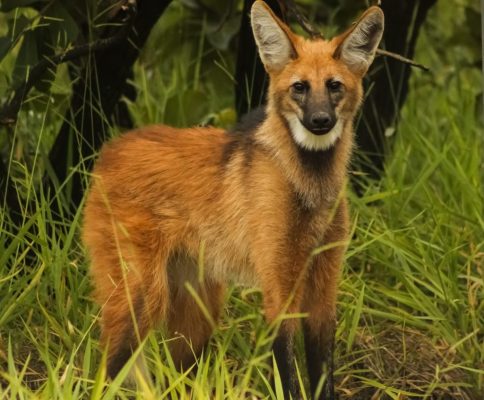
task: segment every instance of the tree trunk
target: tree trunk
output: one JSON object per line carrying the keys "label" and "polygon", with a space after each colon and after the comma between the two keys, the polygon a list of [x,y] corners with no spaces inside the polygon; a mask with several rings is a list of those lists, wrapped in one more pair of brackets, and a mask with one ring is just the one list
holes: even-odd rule
{"label": "tree trunk", "polygon": [[[115,117],[129,127],[130,121],[118,113],[127,113],[126,108],[118,107],[120,97],[126,89],[126,81],[132,72],[132,67],[139,55],[141,49],[146,41],[151,30],[169,4],[172,0],[138,0],[137,5],[137,11],[130,31],[127,36],[117,44],[104,51],[93,54],[83,69],[79,73],[79,77],[74,85],[70,107],[65,116],[64,122],[49,155],[49,159],[53,174],[45,178],[51,190],[59,191],[60,184],[66,181],[66,185],[63,194],[73,212],[82,200],[84,188],[84,170],[89,171],[93,163],[93,156],[105,140],[109,126]],[[102,37],[111,37],[116,34],[116,30],[121,29],[121,25],[114,26],[106,30]],[[68,178],[72,171],[72,177]]]}
{"label": "tree trunk", "polygon": [[[264,103],[268,85],[268,77],[260,60],[250,24],[250,8],[255,0],[245,0],[242,15],[241,28],[240,26],[235,77],[236,81],[235,90],[235,99],[238,118],[242,117],[246,113]],[[278,0],[266,0],[266,2],[276,15],[283,19],[282,13]]]}
{"label": "tree trunk", "polygon": [[[379,178],[383,170],[385,155],[388,151],[388,141],[385,135],[388,129],[395,129],[398,121],[399,113],[407,97],[411,66],[387,57],[377,57],[365,82],[367,96],[362,109],[362,117],[356,132],[357,150],[354,165],[355,169],[364,172],[372,178]],[[383,0],[381,6],[385,16],[385,30],[382,42],[386,50],[411,58],[414,56],[416,43],[419,31],[426,18],[428,10],[435,4],[437,0],[409,0],[401,1]],[[356,188],[361,190],[361,182],[355,182]],[[360,177],[356,176],[353,181],[360,181]]]}

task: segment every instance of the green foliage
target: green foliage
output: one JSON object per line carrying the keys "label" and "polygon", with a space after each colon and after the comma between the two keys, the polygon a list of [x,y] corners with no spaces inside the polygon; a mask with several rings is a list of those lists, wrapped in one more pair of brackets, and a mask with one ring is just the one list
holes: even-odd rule
{"label": "green foliage", "polygon": [[[235,113],[231,107],[233,102],[233,87],[234,53],[233,48],[227,49],[214,47],[209,43],[213,33],[213,23],[206,12],[200,19],[200,8],[188,8],[176,2],[170,5],[154,29],[144,48],[135,72],[139,78],[134,83],[143,95],[129,108],[137,125],[142,125],[155,121],[163,121],[168,124],[178,126],[214,123],[227,126],[235,121]],[[224,36],[226,31],[221,31],[216,36]]]}
{"label": "green foliage", "polygon": [[[386,175],[381,187],[371,187],[363,198],[354,200],[354,209],[357,213],[356,238],[349,256],[349,264],[354,274],[360,274],[362,280],[358,285],[361,289],[350,297],[350,308],[365,315],[368,333],[378,336],[373,325],[378,322],[392,326],[399,325],[402,330],[424,332],[435,348],[419,354],[420,359],[439,357],[436,348],[442,346],[440,369],[451,359],[456,360],[455,353],[460,354],[459,368],[475,371],[477,381],[468,383],[482,388],[482,377],[479,373],[484,357],[480,335],[483,322],[482,240],[484,229],[482,187],[482,139],[475,111],[475,99],[470,92],[461,93],[459,105],[441,91],[428,92],[414,79],[413,95],[405,107],[393,159],[387,164]],[[353,329],[355,319],[349,318],[342,328]],[[412,363],[419,362],[409,355],[408,367],[417,369]],[[401,340],[411,341],[412,335],[402,334]],[[422,97],[426,99],[428,106],[424,108],[420,105]],[[399,380],[399,370],[394,370],[394,382]],[[350,292],[354,291],[352,279],[348,278]],[[387,378],[393,369],[381,370]],[[363,307],[360,300],[364,289]],[[431,370],[422,373],[431,375]]]}
{"label": "green foliage", "polygon": [[32,6],[36,4],[37,3],[44,3],[44,4],[48,1],[30,0],[3,0],[0,4],[0,11],[4,12],[8,12],[13,10],[19,7],[23,7]]}
{"label": "green foliage", "polygon": [[[463,93],[459,102],[454,102],[443,89],[426,92],[415,76],[411,94],[403,113],[401,131],[381,185],[370,185],[362,198],[352,197],[354,237],[349,250],[340,288],[337,342],[337,376],[342,398],[369,398],[374,394],[378,398],[445,393],[471,398],[465,391],[470,388],[482,391],[483,357],[480,334],[484,325],[482,265],[484,220],[481,187],[482,140],[474,108],[474,97],[468,92]],[[273,332],[267,328],[260,311],[261,293],[252,289],[231,290],[223,318],[194,375],[176,372],[165,347],[165,340],[159,332],[151,335],[145,346],[148,364],[155,375],[155,385],[145,384],[144,393],[121,387],[119,380],[106,387],[98,345],[97,310],[91,302],[86,260],[79,242],[79,212],[71,223],[54,227],[48,199],[40,195],[35,201],[35,214],[26,214],[23,229],[14,238],[8,218],[1,216],[0,265],[0,361],[3,371],[0,378],[7,386],[1,389],[6,397],[66,399],[115,397],[160,398],[168,393],[177,398],[187,398],[190,389],[195,399],[209,396],[237,399],[249,396],[276,398],[281,386],[270,387],[271,356],[269,352]],[[18,191],[28,191],[32,181],[27,171],[25,181]],[[37,235],[32,237],[28,228],[36,226]],[[33,260],[28,254],[33,248],[37,257]],[[428,107],[421,107],[422,98],[426,99]],[[131,107],[146,108],[146,102]]]}
{"label": "green foliage", "polygon": [[[51,57],[57,51],[63,51],[78,38],[82,20],[77,21],[62,1],[48,2],[30,1],[26,0],[19,2],[3,2],[0,8],[3,12],[12,11],[7,16],[6,22],[9,30],[6,35],[0,38],[0,61],[19,43],[19,47],[16,51],[15,66],[12,72],[12,85],[16,88],[28,75],[29,69],[36,65],[42,59]],[[45,92],[50,88],[50,84],[56,73],[56,69],[54,65],[36,85],[37,90]],[[37,11],[21,8],[27,6],[34,7]]]}
{"label": "green foliage", "polygon": [[465,90],[469,90],[476,94],[482,93],[482,89],[480,71],[482,60],[480,8],[478,2],[466,1],[456,1],[450,6],[445,2],[439,1],[434,8],[430,10],[429,22],[424,26],[425,32],[422,36],[421,47],[427,49],[419,54],[420,61],[432,68],[433,73],[423,79],[428,85],[438,85],[453,89],[460,86]]}

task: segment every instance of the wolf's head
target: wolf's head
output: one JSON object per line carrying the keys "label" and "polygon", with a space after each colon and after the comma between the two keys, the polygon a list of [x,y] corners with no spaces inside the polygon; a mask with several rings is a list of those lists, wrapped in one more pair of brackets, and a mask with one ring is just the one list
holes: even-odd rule
{"label": "wolf's head", "polygon": [[383,32],[384,17],[380,7],[370,7],[349,30],[329,41],[321,39],[307,40],[293,33],[288,26],[278,19],[263,1],[256,1],[251,8],[251,24],[261,59],[270,77],[268,102],[269,112],[276,112],[287,121],[294,140],[300,146],[308,150],[324,150],[333,146],[341,135],[347,122],[351,122],[361,102],[362,96],[362,79],[372,62]]}

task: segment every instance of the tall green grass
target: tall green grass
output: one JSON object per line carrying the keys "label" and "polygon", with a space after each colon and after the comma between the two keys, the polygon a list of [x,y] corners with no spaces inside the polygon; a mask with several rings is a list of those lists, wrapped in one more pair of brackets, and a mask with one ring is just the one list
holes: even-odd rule
{"label": "tall green grass", "polygon": [[[447,85],[435,85],[428,77],[415,74],[395,139],[381,182],[369,182],[361,198],[351,194],[353,238],[348,251],[340,285],[336,359],[336,377],[340,399],[398,399],[407,398],[480,399],[484,393],[484,339],[483,272],[484,246],[482,128],[476,114],[476,74],[466,79],[458,77]],[[14,227],[2,206],[0,217],[0,398],[39,399],[163,398],[168,395],[175,399],[197,398],[281,398],[281,386],[276,374],[276,387],[271,387],[272,359],[270,345],[274,332],[266,326],[261,311],[261,294],[256,288],[231,288],[220,324],[194,372],[177,373],[166,349],[167,339],[159,332],[152,332],[143,348],[155,382],[142,384],[136,390],[122,385],[123,374],[112,383],[105,383],[105,360],[99,348],[98,308],[90,301],[91,288],[87,274],[88,263],[79,238],[81,211],[61,222],[51,214],[50,202],[58,200],[55,194],[38,191],[38,181],[48,147],[59,126],[48,106],[33,113],[25,112],[14,130],[14,150],[7,155],[21,202],[32,201],[32,210],[25,210],[21,226]],[[136,124],[164,121],[179,125],[209,122],[224,126],[233,121],[230,70],[234,69],[229,58],[199,40],[190,48],[183,48],[157,69],[150,64],[157,59],[145,56],[137,66],[134,83],[140,92],[137,102],[128,105]],[[25,147],[38,150],[33,154],[22,154],[21,140],[30,141]],[[301,383],[307,385],[304,364],[299,364]],[[201,59],[212,59],[206,71],[201,66]],[[176,21],[182,11],[173,9],[170,16]],[[200,24],[200,38],[207,26]]]}

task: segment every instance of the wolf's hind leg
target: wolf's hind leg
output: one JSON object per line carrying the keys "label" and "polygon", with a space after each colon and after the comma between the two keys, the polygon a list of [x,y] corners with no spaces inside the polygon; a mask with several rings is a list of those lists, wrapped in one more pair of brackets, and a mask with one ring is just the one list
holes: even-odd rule
{"label": "wolf's hind leg", "polygon": [[[170,307],[165,257],[156,256],[151,252],[146,252],[146,258],[138,257],[130,263],[125,271],[112,282],[110,295],[100,303],[102,307],[101,321],[102,325],[101,342],[107,350],[107,375],[112,379],[116,376],[153,327],[159,324]],[[140,367],[142,375],[148,375],[140,357],[134,367]],[[149,380],[149,375],[143,377]]]}
{"label": "wolf's hind leg", "polygon": [[[208,342],[217,322],[223,303],[225,291],[225,286],[208,280],[205,280],[200,283],[191,281],[187,281],[196,293],[190,293],[185,286],[178,287],[171,290],[171,308],[168,314],[167,326],[169,335],[172,339],[169,346],[170,352],[176,366],[184,370],[188,369],[195,363],[196,357],[200,355],[204,347]],[[200,300],[204,307],[199,304]]]}

